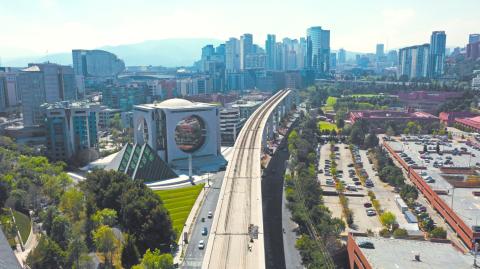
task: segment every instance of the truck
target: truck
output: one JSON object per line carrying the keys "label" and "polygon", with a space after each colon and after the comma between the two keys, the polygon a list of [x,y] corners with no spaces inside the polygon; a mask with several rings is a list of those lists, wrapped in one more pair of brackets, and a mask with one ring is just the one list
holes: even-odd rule
{"label": "truck", "polygon": [[398,207],[403,214],[406,211],[408,211],[408,207],[401,197],[397,195],[395,198],[395,201]]}

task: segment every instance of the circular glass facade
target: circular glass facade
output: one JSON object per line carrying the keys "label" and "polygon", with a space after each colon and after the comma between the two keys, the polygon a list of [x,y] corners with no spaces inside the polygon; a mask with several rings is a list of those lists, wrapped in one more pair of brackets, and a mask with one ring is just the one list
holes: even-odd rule
{"label": "circular glass facade", "polygon": [[191,153],[197,150],[204,144],[206,132],[205,127],[205,123],[200,117],[192,115],[185,118],[178,122],[175,129],[175,141],[178,147],[184,152]]}

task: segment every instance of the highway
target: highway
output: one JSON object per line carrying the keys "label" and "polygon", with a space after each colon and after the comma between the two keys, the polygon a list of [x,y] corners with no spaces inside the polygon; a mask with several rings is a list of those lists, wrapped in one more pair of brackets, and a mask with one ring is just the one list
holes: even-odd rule
{"label": "highway", "polygon": [[261,166],[260,161],[264,128],[271,114],[290,92],[290,90],[283,90],[278,92],[260,106],[249,118],[242,129],[236,141],[232,158],[227,167],[219,198],[213,220],[212,226],[206,248],[205,256],[203,261],[202,268],[265,268],[265,260],[261,182]]}

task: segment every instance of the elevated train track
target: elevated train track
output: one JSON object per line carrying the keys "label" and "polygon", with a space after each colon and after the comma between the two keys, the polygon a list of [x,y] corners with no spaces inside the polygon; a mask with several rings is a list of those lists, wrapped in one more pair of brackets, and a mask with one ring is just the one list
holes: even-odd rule
{"label": "elevated train track", "polygon": [[291,90],[286,89],[278,92],[259,107],[250,117],[242,129],[234,146],[233,156],[227,167],[226,172],[213,222],[202,268],[265,268],[265,256],[263,232],[261,181],[261,167],[260,160],[265,126],[271,114],[280,103],[290,94]]}

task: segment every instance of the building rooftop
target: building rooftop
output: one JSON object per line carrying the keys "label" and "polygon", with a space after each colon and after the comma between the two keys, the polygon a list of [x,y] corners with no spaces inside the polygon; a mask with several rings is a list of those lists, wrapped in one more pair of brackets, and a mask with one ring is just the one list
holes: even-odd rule
{"label": "building rooftop", "polygon": [[143,108],[141,107],[148,108],[155,108],[172,109],[176,109],[195,108],[215,107],[216,105],[206,103],[194,102],[189,101],[185,99],[175,98],[171,98],[173,99],[168,99],[159,103],[145,104],[134,106],[136,107]]}
{"label": "building rooftop", "polygon": [[[384,269],[393,268],[393,269],[402,268],[428,269],[453,268],[460,269],[465,268],[473,268],[473,256],[468,254],[464,254],[455,249],[451,244],[445,243],[436,243],[428,241],[423,241],[385,238],[379,237],[354,237],[357,245],[366,241],[373,243],[375,249],[360,248],[362,252],[372,267]],[[415,255],[420,255],[420,261],[415,261]]]}
{"label": "building rooftop", "polygon": [[465,118],[459,118],[455,119],[455,121],[466,125],[469,126],[479,129],[480,127],[480,116],[475,116],[477,117]]}
{"label": "building rooftop", "polygon": [[94,107],[99,107],[100,109],[100,104],[86,101],[59,101],[61,102],[49,103],[45,103],[41,106],[45,109],[68,109],[66,108],[74,109],[78,109]]}
{"label": "building rooftop", "polygon": [[410,118],[415,119],[413,118],[432,119],[437,119],[437,117],[429,113],[423,112],[409,112],[405,111],[385,110],[359,110],[355,111],[350,111],[351,115],[355,118],[359,118],[380,119],[406,119]]}
{"label": "building rooftop", "polygon": [[[439,196],[469,227],[475,227],[480,226],[480,196],[476,196],[475,193],[480,191],[480,187],[476,187],[472,186],[468,188],[460,187],[456,182],[459,180],[450,177],[452,176],[460,178],[465,178],[466,176],[462,174],[447,174],[440,168],[433,167],[433,162],[438,161],[445,167],[475,167],[476,163],[480,163],[480,151],[463,143],[448,143],[439,147],[443,151],[450,152],[461,147],[467,148],[469,152],[473,153],[476,156],[467,155],[463,154],[459,156],[445,153],[441,156],[431,151],[428,155],[434,159],[427,163],[421,158],[420,152],[423,151],[423,143],[419,144],[415,144],[415,142],[402,142],[389,141],[388,144],[396,151],[405,153],[415,161],[417,165],[426,167],[426,169],[415,169],[418,174],[425,173],[424,178],[431,176],[436,181],[432,183],[426,183],[435,191],[446,194],[439,194]],[[447,156],[452,158],[453,165],[443,165],[443,161],[445,161]],[[454,189],[453,183],[456,185]]]}

